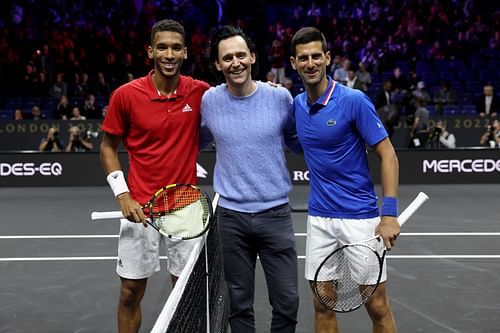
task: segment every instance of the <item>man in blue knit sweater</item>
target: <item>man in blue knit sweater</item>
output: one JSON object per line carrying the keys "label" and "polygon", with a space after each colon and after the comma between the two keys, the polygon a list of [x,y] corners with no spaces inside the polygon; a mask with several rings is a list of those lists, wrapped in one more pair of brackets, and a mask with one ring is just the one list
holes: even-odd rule
{"label": "man in blue knit sweater", "polygon": [[238,333],[255,332],[254,304],[255,270],[256,260],[259,255],[266,278],[272,310],[271,332],[294,332],[297,321],[298,301],[298,274],[296,249],[290,208],[288,202],[288,193],[292,189],[284,153],[285,145],[293,151],[300,152],[301,148],[296,135],[292,97],[285,88],[277,88],[252,79],[252,71],[256,64],[255,44],[237,27],[227,26],[217,30],[212,39],[210,60],[215,72],[223,75],[226,83],[209,89],[202,98],[201,146],[206,147],[214,140],[216,145],[216,162],[214,174],[214,190],[220,194],[217,216],[221,235],[226,278],[228,282],[231,307],[230,322],[231,330]]}

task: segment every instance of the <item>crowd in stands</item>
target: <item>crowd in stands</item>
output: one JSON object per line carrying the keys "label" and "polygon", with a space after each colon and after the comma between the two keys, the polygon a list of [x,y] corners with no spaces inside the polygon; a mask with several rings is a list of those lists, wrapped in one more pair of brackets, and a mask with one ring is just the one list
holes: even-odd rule
{"label": "crowd in stands", "polygon": [[402,116],[414,115],[417,109],[424,108],[432,115],[466,114],[493,117],[500,111],[500,103],[496,94],[500,91],[500,11],[500,4],[482,0],[436,0],[282,1],[212,1],[180,0],[175,1],[57,0],[32,1],[12,0],[0,4],[0,105],[0,117],[11,119],[41,118],[72,119],[101,119],[111,92],[120,85],[147,73],[153,66],[146,53],[150,38],[148,29],[156,19],[168,17],[181,21],[186,27],[189,56],[183,69],[184,74],[215,84],[215,79],[208,67],[209,40],[210,32],[221,24],[239,25],[255,40],[259,50],[260,79],[287,85],[294,96],[303,90],[300,80],[288,63],[291,37],[301,26],[311,25],[320,28],[326,36],[332,56],[330,75],[338,82],[363,91],[371,98],[382,116],[387,120],[388,129]]}

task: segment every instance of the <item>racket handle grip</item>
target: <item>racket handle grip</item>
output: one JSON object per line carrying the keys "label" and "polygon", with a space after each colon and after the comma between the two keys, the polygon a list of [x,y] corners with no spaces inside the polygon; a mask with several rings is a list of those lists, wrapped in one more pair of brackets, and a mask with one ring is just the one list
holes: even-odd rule
{"label": "racket handle grip", "polygon": [[417,196],[408,206],[398,217],[398,221],[401,226],[405,223],[407,222],[407,221],[423,203],[429,199],[429,198],[426,193],[420,192]]}
{"label": "racket handle grip", "polygon": [[120,211],[107,211],[105,212],[92,212],[91,215],[91,220],[111,219],[119,219],[124,218],[122,212]]}

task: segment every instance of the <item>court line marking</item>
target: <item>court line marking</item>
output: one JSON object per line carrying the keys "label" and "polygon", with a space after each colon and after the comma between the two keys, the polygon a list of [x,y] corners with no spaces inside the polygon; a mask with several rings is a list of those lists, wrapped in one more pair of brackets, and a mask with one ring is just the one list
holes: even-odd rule
{"label": "court line marking", "polygon": [[[98,257],[38,257],[0,258],[0,262],[12,262],[47,261],[95,261],[116,260],[119,258],[116,256],[102,256]],[[500,259],[500,255],[389,255],[385,258],[394,259]],[[298,259],[305,259],[305,256],[297,256]],[[160,256],[160,259],[164,260],[168,258],[164,256]]]}
{"label": "court line marking", "polygon": [[[414,233],[400,233],[400,236],[500,236],[500,232],[424,232],[422,233],[416,232]],[[295,233],[295,236],[305,237],[308,234],[304,233]]]}
{"label": "court line marking", "polygon": [[84,239],[88,239],[97,238],[95,239],[104,238],[118,238],[118,235],[13,235],[9,236],[0,236],[0,239],[77,239],[79,238]]}
{"label": "court line marking", "polygon": [[[111,238],[118,238],[118,235],[11,235],[9,236],[0,236],[0,239],[88,239]],[[415,232],[417,233],[401,233],[400,236],[500,236],[500,232],[429,232],[421,233]],[[294,235],[297,237],[304,237],[308,234],[304,233],[295,233]]]}

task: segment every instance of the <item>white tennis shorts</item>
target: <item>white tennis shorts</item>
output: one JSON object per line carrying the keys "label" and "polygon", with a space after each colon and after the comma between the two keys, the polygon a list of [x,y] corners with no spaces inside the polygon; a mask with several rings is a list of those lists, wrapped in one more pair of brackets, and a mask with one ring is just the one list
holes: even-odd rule
{"label": "white tennis shorts", "polygon": [[129,279],[137,279],[148,278],[154,273],[160,270],[160,245],[163,240],[167,259],[166,269],[174,276],[179,276],[187,261],[191,253],[192,248],[196,243],[196,239],[188,240],[177,240],[162,236],[159,232],[149,225],[146,229],[142,223],[134,223],[122,218],[120,229],[120,233],[118,245],[118,257],[116,271],[119,276]]}
{"label": "white tennis shorts", "polygon": [[[305,268],[305,279],[313,281],[317,270],[324,259],[336,249],[343,245],[363,241],[372,237],[375,235],[375,230],[380,221],[379,217],[368,219],[346,219],[330,218],[314,216],[308,216],[307,225],[306,253]],[[386,281],[387,277],[386,265],[384,261],[380,283]],[[382,242],[379,253],[381,255],[383,248]],[[355,256],[361,261],[364,256]]]}

